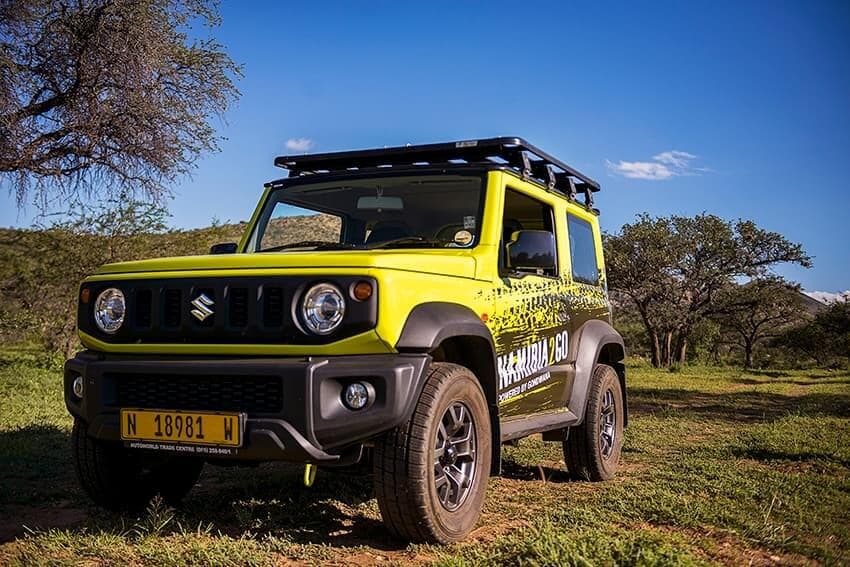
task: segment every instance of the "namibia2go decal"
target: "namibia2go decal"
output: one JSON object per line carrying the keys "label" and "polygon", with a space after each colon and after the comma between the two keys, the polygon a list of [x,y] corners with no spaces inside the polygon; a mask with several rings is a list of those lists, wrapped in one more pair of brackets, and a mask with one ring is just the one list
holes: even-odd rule
{"label": "namibia2go decal", "polygon": [[499,403],[503,403],[534,389],[551,379],[549,369],[567,358],[569,347],[568,332],[564,330],[550,336],[523,346],[497,357],[499,380]]}

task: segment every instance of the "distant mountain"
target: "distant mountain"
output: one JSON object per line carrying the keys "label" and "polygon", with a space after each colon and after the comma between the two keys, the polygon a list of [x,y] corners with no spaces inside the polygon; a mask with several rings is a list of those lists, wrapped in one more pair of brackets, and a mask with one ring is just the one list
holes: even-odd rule
{"label": "distant mountain", "polygon": [[823,304],[831,304],[837,302],[843,302],[850,301],[850,290],[846,290],[842,292],[810,291],[805,291],[804,294],[813,299]]}

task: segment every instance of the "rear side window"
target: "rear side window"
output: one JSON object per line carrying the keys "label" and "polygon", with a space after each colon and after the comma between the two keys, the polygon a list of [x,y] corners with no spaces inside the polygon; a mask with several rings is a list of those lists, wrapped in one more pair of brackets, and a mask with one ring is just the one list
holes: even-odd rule
{"label": "rear side window", "polygon": [[575,281],[595,285],[599,285],[599,268],[597,263],[596,246],[592,227],[590,223],[571,214],[567,214],[568,229],[572,268],[572,276]]}

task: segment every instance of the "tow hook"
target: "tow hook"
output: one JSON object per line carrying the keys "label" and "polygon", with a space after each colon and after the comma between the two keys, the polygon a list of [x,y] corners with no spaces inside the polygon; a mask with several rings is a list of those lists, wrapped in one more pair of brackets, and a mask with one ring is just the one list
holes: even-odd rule
{"label": "tow hook", "polygon": [[303,483],[305,487],[311,487],[314,483],[318,467],[314,464],[309,463],[305,464],[303,478]]}

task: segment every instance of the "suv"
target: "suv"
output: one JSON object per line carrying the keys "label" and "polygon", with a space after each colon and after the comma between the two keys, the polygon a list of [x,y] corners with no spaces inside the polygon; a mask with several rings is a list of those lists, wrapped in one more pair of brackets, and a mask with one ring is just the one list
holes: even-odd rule
{"label": "suv", "polygon": [[611,324],[597,211],[591,202],[598,183],[519,138],[493,139],[276,158],[275,164],[289,170],[289,177],[269,183],[240,243],[216,244],[208,255],[108,264],[81,284],[78,317],[79,335],[86,349],[65,364],[65,402],[74,419],[73,441],[76,467],[82,486],[95,502],[110,509],[138,509],[155,493],[174,504],[193,487],[204,463],[287,461],[327,467],[357,464],[370,449],[378,504],[388,530],[409,541],[452,542],[466,537],[479,517],[489,476],[500,474],[501,444],[541,432],[545,441],[562,442],[568,471],[577,478],[602,481],[616,474],[627,420],[623,341]]}

